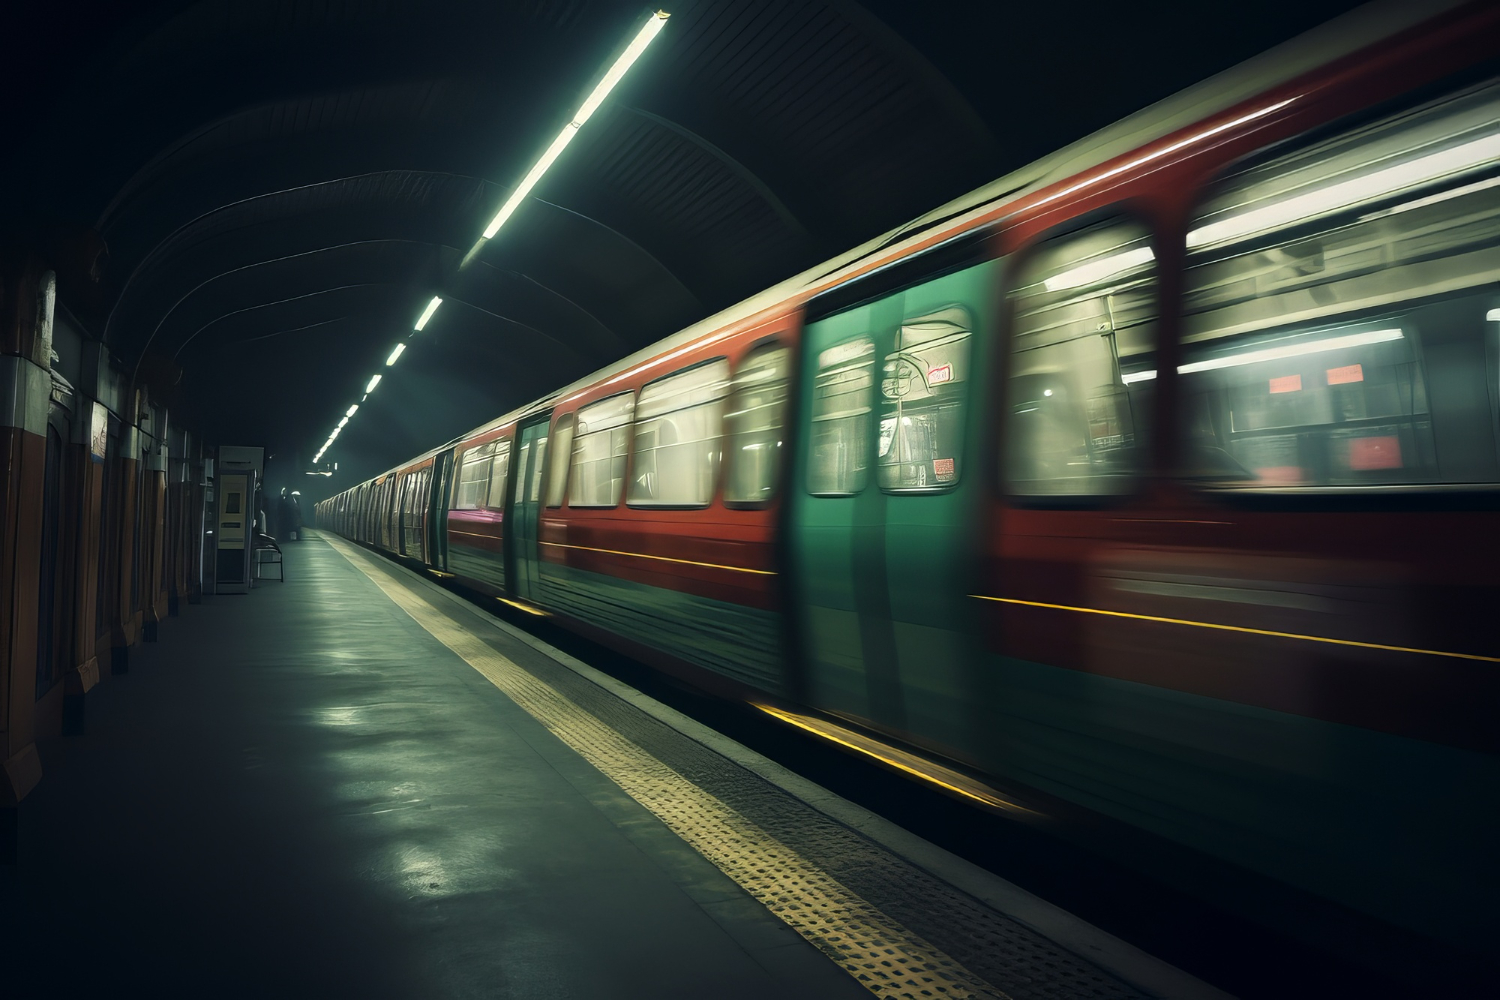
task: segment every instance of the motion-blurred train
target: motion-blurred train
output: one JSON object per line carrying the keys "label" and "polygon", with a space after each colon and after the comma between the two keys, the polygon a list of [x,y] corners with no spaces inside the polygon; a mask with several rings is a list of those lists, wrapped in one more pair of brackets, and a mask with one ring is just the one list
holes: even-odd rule
{"label": "motion-blurred train", "polygon": [[833,720],[1146,842],[1167,844],[1240,882],[1250,912],[1267,885],[1305,902],[1308,923],[1346,916],[1376,945],[1409,940],[1483,956],[1495,941],[1500,665],[1500,4],[1369,7],[1285,45],[320,504],[321,526],[426,566],[696,681]]}

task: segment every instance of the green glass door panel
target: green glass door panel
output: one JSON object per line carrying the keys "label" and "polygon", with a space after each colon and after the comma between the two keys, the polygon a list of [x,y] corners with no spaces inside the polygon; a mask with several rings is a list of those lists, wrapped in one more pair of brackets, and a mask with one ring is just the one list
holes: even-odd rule
{"label": "green glass door panel", "polygon": [[993,300],[997,297],[998,262],[988,262],[905,290],[902,303],[902,325],[893,354],[917,363],[922,375],[932,380],[930,404],[911,407],[917,420],[929,415],[930,432],[904,456],[914,468],[919,457],[928,485],[888,489],[885,496],[885,574],[895,658],[902,685],[907,730],[947,746],[976,749],[970,709],[979,699],[978,660],[973,643],[971,585],[976,577],[984,461],[987,373],[994,369]]}
{"label": "green glass door panel", "polygon": [[998,264],[991,261],[812,323],[805,330],[796,471],[788,489],[790,542],[807,695],[816,706],[867,720],[881,727],[962,748],[972,747],[970,716],[977,689],[967,595],[975,569],[982,462],[985,376],[993,362],[993,300]]}
{"label": "green glass door panel", "polygon": [[538,529],[540,513],[540,482],[549,425],[545,420],[521,428],[519,434],[519,452],[512,464],[511,475],[511,500],[506,520],[505,538],[509,555],[511,589],[515,596],[524,600],[534,600],[538,589],[539,573]]}

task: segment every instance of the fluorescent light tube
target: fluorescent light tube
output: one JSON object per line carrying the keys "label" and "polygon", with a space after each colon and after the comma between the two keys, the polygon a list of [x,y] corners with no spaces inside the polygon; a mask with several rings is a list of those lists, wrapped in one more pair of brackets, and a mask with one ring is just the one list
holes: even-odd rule
{"label": "fluorescent light tube", "polygon": [[376,374],[368,381],[365,391],[366,395],[374,391],[376,387],[382,379],[382,375]]}
{"label": "fluorescent light tube", "polygon": [[393,366],[405,350],[405,343],[398,343],[393,350],[385,363],[387,367]]}
{"label": "fluorescent light tube", "polygon": [[1122,374],[1121,379],[1124,384],[1128,385],[1143,381],[1154,380],[1157,376],[1157,370],[1148,370],[1134,373]]}
{"label": "fluorescent light tube", "polygon": [[1189,248],[1225,243],[1257,233],[1277,229],[1298,221],[1328,214],[1470,169],[1488,165],[1500,158],[1500,132],[1414,159],[1251,210],[1242,214],[1214,222],[1189,232],[1185,241]]}
{"label": "fluorescent light tube", "polygon": [[344,416],[339,422],[337,426],[340,428],[346,426],[350,419],[348,416]]}
{"label": "fluorescent light tube", "polygon": [[1047,278],[1043,283],[1046,290],[1051,292],[1079,287],[1095,283],[1155,259],[1151,248],[1144,247],[1094,260]]}
{"label": "fluorescent light tube", "polygon": [[419,331],[423,330],[438,308],[442,304],[443,300],[440,296],[433,296],[414,326],[415,331]]}
{"label": "fluorescent light tube", "polygon": [[356,413],[359,408],[359,404],[352,404],[346,412],[346,416],[351,417]]}
{"label": "fluorescent light tube", "polygon": [[1182,374],[1241,366],[1266,361],[1278,360],[1350,347],[1362,346],[1404,339],[1402,330],[1390,329],[1333,337],[1314,341],[1285,345],[1186,364],[1178,366],[1178,372]]}
{"label": "fluorescent light tube", "polygon": [[524,200],[581,127],[598,108],[664,26],[669,15],[662,10],[651,15],[627,48],[609,69],[575,114],[512,193],[483,232],[484,240],[492,239]]}
{"label": "fluorescent light tube", "polygon": [[1500,322],[1500,309],[1492,309],[1487,312],[1485,319],[1490,322]]}

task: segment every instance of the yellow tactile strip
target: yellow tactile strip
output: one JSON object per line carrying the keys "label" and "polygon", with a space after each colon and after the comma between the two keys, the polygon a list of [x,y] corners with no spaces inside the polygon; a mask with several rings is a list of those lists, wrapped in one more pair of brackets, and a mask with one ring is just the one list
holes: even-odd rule
{"label": "yellow tactile strip", "polygon": [[425,629],[656,816],[677,835],[874,994],[884,998],[1003,998],[1007,995],[974,976],[938,948],[906,929],[726,804],[701,789],[448,618],[441,611],[378,571],[339,539],[324,538]]}

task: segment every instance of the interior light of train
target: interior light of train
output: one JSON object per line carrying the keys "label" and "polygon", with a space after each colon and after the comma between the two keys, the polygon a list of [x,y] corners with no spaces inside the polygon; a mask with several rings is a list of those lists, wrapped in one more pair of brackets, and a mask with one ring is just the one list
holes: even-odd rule
{"label": "interior light of train", "polygon": [[346,416],[352,417],[356,413],[359,408],[359,404],[352,404],[346,412]]}
{"label": "interior light of train", "polygon": [[368,382],[364,393],[367,395],[373,391],[382,379],[382,374],[375,374]]}
{"label": "interior light of train", "polygon": [[[414,326],[414,331],[422,331],[435,313],[444,300],[439,296],[433,296]],[[396,353],[399,354],[399,347]]]}
{"label": "interior light of train", "polygon": [[1178,373],[1185,374],[1241,366],[1266,361],[1279,360],[1345,348],[1371,345],[1404,339],[1400,329],[1388,329],[1334,337],[1313,341],[1285,345],[1184,364],[1178,367]]}
{"label": "interior light of train", "polygon": [[1053,292],[1093,284],[1153,260],[1154,255],[1150,248],[1138,248],[1094,260],[1046,278],[1043,283],[1046,291]]}
{"label": "interior light of train", "polygon": [[597,109],[660,31],[669,16],[664,10],[651,15],[627,48],[610,68],[573,117],[527,174],[483,232],[483,240],[492,239],[531,191],[581,127]]}
{"label": "interior light of train", "polygon": [[393,350],[385,363],[387,367],[393,366],[405,350],[405,343],[398,343]]}
{"label": "interior light of train", "polygon": [[1500,185],[1500,177],[1493,177],[1484,180],[1457,187],[1431,195],[1404,202],[1388,209],[1362,216],[1360,221],[1398,214],[1468,195]]}
{"label": "interior light of train", "polygon": [[1193,248],[1228,242],[1348,208],[1471,169],[1490,165],[1500,157],[1500,132],[1476,139],[1396,165],[1390,166],[1208,224],[1187,233],[1187,246]]}
{"label": "interior light of train", "polygon": [[1500,309],[1491,309],[1486,315],[1486,321],[1493,322],[1500,322]]}
{"label": "interior light of train", "polygon": [[1128,385],[1143,381],[1152,380],[1157,377],[1157,370],[1147,370],[1138,372],[1122,374],[1121,379],[1124,384]]}
{"label": "interior light of train", "polygon": [[337,426],[340,428],[346,426],[350,418],[347,416],[342,417]]}

